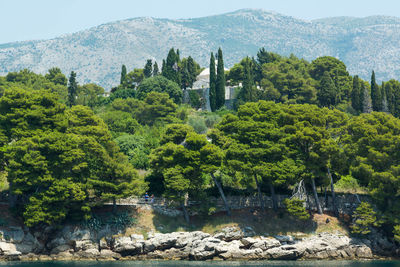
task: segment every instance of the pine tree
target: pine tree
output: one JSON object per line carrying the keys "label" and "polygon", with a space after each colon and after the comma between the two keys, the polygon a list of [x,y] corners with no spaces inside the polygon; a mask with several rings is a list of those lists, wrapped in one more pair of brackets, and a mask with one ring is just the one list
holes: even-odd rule
{"label": "pine tree", "polygon": [[372,103],[370,94],[367,88],[366,88],[364,83],[362,81],[361,85],[362,99],[361,97],[362,108],[362,112],[365,113],[370,113],[373,111],[372,107]]}
{"label": "pine tree", "polygon": [[353,109],[359,112],[362,112],[362,110],[361,95],[360,82],[358,77],[356,74],[353,79],[353,88],[351,94],[351,102]]}
{"label": "pine tree", "polygon": [[330,72],[325,71],[321,79],[320,84],[320,89],[318,93],[318,99],[320,103],[321,106],[324,106],[329,107],[335,105],[336,102],[337,90],[333,81],[329,73]]}
{"label": "pine tree", "polygon": [[225,105],[225,76],[223,58],[222,51],[220,47],[218,50],[218,54],[217,61],[218,59],[217,68],[216,87],[216,109],[219,109]]}
{"label": "pine tree", "polygon": [[155,61],[154,65],[153,66],[153,76],[155,76],[159,75],[159,70],[157,62]]}
{"label": "pine tree", "polygon": [[120,84],[121,85],[125,84],[126,80],[126,78],[127,70],[125,65],[122,65],[121,73]]}
{"label": "pine tree", "polygon": [[146,78],[150,78],[152,75],[153,68],[152,65],[152,60],[150,59],[148,59],[146,63],[144,68],[143,73],[145,77]]}
{"label": "pine tree", "polygon": [[372,70],[371,81],[371,95],[372,105],[373,111],[382,111],[382,97],[380,88],[376,82],[375,76],[375,72],[373,71]]}
{"label": "pine tree", "polygon": [[211,51],[210,63],[210,67],[209,68],[210,72],[209,79],[209,87],[210,85],[209,93],[209,97],[210,101],[211,111],[215,111],[217,109],[216,106],[216,81],[215,64],[215,60],[214,55]]}
{"label": "pine tree", "polygon": [[75,105],[76,105],[76,101],[78,86],[76,80],[76,73],[73,71],[72,70],[69,78],[68,91],[68,106],[71,107]]}

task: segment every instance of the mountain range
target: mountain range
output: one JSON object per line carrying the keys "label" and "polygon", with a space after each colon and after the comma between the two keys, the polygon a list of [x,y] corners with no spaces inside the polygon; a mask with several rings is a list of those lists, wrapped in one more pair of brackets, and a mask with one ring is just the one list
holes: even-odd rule
{"label": "mountain range", "polygon": [[44,73],[50,68],[56,66],[68,75],[71,70],[77,72],[79,83],[97,82],[108,90],[119,83],[121,66],[125,64],[129,70],[143,67],[147,59],[156,60],[160,65],[171,47],[179,48],[181,56],[191,56],[204,67],[208,66],[210,52],[215,51],[220,47],[223,49],[225,66],[230,67],[245,56],[255,56],[259,48],[263,47],[267,50],[284,55],[293,55],[310,60],[327,55],[335,57],[343,61],[352,75],[357,74],[368,81],[372,70],[376,71],[377,80],[399,79],[400,72],[400,17],[374,16],[362,18],[348,17],[334,17],[308,21],[268,11],[256,9],[243,9],[234,12],[206,17],[176,20],[146,17],[142,17],[106,23],[89,29],[48,40],[37,40],[0,44],[0,75],[26,68],[39,73]]}

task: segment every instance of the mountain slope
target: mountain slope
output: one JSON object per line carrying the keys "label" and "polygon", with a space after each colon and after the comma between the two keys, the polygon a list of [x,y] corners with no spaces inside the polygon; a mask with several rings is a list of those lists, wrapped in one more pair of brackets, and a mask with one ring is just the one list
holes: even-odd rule
{"label": "mountain slope", "polygon": [[19,42],[0,45],[0,76],[26,67],[36,72],[44,73],[53,66],[59,66],[66,74],[73,70],[78,73],[78,79],[81,83],[94,82],[100,84],[108,89],[118,83],[121,65],[126,64],[129,71],[135,67],[143,67],[145,60],[150,58],[158,61],[159,65],[171,47],[179,48],[183,56],[191,55],[203,66],[207,66],[210,52],[222,47],[226,65],[230,66],[246,55],[254,56],[260,47],[285,55],[294,54],[309,60],[325,55],[337,57],[345,62],[351,74],[359,74],[365,79],[369,79],[370,72],[374,68],[378,79],[398,78],[400,74],[399,66],[400,60],[400,18],[378,16],[363,18],[340,17],[307,21],[263,10],[246,9],[224,14],[200,18],[175,20],[150,18],[134,18],[105,24],[72,34],[49,40]]}

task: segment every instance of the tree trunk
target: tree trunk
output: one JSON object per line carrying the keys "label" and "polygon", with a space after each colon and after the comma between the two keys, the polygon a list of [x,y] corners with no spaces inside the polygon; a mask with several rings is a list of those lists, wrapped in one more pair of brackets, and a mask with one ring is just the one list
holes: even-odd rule
{"label": "tree trunk", "polygon": [[278,209],[278,203],[275,192],[274,187],[272,183],[269,184],[270,190],[272,201],[274,211],[277,211]]}
{"label": "tree trunk", "polygon": [[332,195],[332,206],[334,214],[337,216],[339,215],[338,212],[337,206],[336,203],[335,193],[334,189],[333,178],[330,171],[330,170],[329,166],[327,169],[328,173],[328,177],[330,178],[331,191]]}
{"label": "tree trunk", "polygon": [[262,198],[261,189],[258,181],[257,176],[255,173],[254,176],[257,188],[259,201],[260,202],[260,206],[263,212],[265,210],[264,203]]}
{"label": "tree trunk", "polygon": [[214,182],[218,189],[222,199],[224,203],[225,209],[227,213],[228,216],[231,216],[231,213],[230,208],[224,193],[221,185],[215,177],[213,173],[211,173],[211,176]]}
{"label": "tree trunk", "polygon": [[327,207],[329,205],[328,200],[327,189],[325,186],[324,195],[324,199],[325,207]]}
{"label": "tree trunk", "polygon": [[316,207],[317,207],[317,212],[320,214],[324,213],[322,211],[322,210],[319,200],[315,184],[315,182],[314,178],[311,178],[311,182],[314,195]]}
{"label": "tree trunk", "polygon": [[181,205],[185,220],[187,224],[190,224],[190,220],[189,215],[188,213],[185,205],[183,201],[181,204]]}

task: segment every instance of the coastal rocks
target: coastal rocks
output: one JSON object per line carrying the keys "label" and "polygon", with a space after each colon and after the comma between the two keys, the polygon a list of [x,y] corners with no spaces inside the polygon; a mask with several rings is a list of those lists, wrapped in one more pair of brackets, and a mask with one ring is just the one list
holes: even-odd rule
{"label": "coastal rocks", "polygon": [[36,260],[45,257],[54,260],[94,259],[101,260],[134,259],[144,260],[148,259],[189,260],[285,260],[310,259],[373,259],[377,250],[376,246],[380,246],[382,250],[395,252],[396,247],[388,240],[379,235],[369,240],[363,240],[349,237],[339,233],[319,233],[300,240],[288,235],[279,235],[272,237],[256,236],[253,230],[231,226],[223,229],[213,235],[199,231],[192,232],[156,233],[148,233],[146,237],[140,234],[99,236],[98,232],[94,232],[76,227],[66,227],[60,231],[49,235],[53,237],[48,240],[45,247],[34,235],[21,228],[1,230],[0,241],[0,258],[16,260],[26,259]]}

